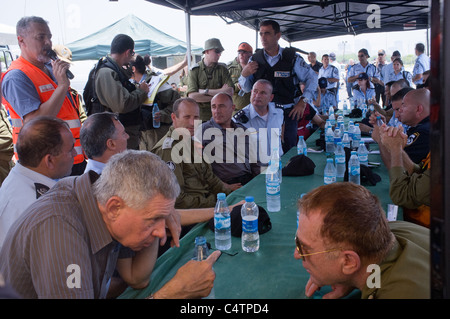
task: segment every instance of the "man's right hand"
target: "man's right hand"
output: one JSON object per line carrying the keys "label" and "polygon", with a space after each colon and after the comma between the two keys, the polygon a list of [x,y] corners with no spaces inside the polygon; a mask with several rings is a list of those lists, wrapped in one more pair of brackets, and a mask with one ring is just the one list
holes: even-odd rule
{"label": "man's right hand", "polygon": [[149,91],[149,87],[147,83],[143,82],[139,84],[139,89],[140,89],[145,92],[148,93]]}
{"label": "man's right hand", "polygon": [[197,261],[191,260],[181,267],[177,272],[173,278],[154,294],[154,299],[191,299],[200,298],[208,296],[214,285],[215,273],[212,268],[214,264],[222,253],[219,251],[214,251],[205,261]]}
{"label": "man's right hand", "polygon": [[256,72],[258,68],[258,63],[255,61],[251,61],[244,67],[241,73],[242,76],[247,77],[255,73],[257,73]]}

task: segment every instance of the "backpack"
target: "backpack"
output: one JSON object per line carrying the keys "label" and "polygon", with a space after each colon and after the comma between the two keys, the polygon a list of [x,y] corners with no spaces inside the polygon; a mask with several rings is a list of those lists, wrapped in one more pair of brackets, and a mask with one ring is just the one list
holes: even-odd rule
{"label": "backpack", "polygon": [[85,103],[86,111],[88,116],[95,113],[103,112],[105,109],[100,103],[97,96],[95,89],[95,77],[98,70],[99,70],[104,58],[101,58],[94,66],[89,73],[87,82],[84,88],[83,94],[83,98]]}

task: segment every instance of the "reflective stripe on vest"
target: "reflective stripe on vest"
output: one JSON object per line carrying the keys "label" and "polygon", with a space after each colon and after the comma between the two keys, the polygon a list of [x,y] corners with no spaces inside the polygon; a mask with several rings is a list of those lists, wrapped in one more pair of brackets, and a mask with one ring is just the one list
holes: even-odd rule
{"label": "reflective stripe on vest", "polygon": [[[41,104],[49,100],[57,86],[56,83],[41,70],[23,58],[24,57],[20,57],[14,61],[13,61],[9,69],[2,75],[2,79],[11,69],[19,69],[27,75],[34,85],[39,96]],[[75,139],[75,147],[77,154],[74,159],[74,165],[83,162],[85,158],[81,148],[80,137],[81,122],[79,118],[78,108],[79,106],[70,93],[70,87],[57,116],[57,117],[65,121],[68,125]],[[3,102],[5,106],[9,111],[13,128],[13,143],[16,144],[18,135],[23,124],[22,118],[16,113],[7,100],[3,96]]]}

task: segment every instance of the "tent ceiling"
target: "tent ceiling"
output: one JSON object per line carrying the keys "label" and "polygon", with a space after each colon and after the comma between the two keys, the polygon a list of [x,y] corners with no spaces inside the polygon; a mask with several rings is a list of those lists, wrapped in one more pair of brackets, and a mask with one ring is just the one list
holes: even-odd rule
{"label": "tent ceiling", "polygon": [[[356,35],[364,33],[399,31],[418,29],[424,29],[429,27],[429,1],[332,1],[320,0],[312,1],[290,0],[243,0],[146,0],[150,2],[185,11],[193,15],[218,15],[228,23],[239,23],[252,29],[257,30],[260,21],[268,19],[276,20],[280,24],[283,39],[290,42],[344,35]],[[379,15],[380,28],[374,27],[373,23],[377,21],[373,18],[378,12],[370,9],[370,4],[379,6]]]}

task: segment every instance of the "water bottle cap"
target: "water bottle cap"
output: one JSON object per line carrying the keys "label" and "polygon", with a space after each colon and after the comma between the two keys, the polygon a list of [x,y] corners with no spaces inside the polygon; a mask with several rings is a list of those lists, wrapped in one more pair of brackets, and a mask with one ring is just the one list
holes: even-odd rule
{"label": "water bottle cap", "polygon": [[354,125],[358,127],[359,127],[359,123],[355,123]]}
{"label": "water bottle cap", "polygon": [[375,118],[380,119],[381,119],[381,116],[378,116]]}
{"label": "water bottle cap", "polygon": [[342,142],[338,142],[337,145],[343,145],[343,143]]}
{"label": "water bottle cap", "polygon": [[197,245],[201,245],[206,244],[206,238],[203,236],[199,236],[195,238],[195,244]]}
{"label": "water bottle cap", "polygon": [[355,151],[351,151],[351,155],[356,155],[358,153]]}
{"label": "water bottle cap", "polygon": [[333,162],[333,159],[331,158],[327,158],[327,162]]}
{"label": "water bottle cap", "polygon": [[226,198],[226,197],[225,193],[218,193],[217,195],[217,199],[220,200],[225,200]]}
{"label": "water bottle cap", "polygon": [[246,202],[253,202],[254,201],[254,197],[252,196],[246,196],[245,199]]}

